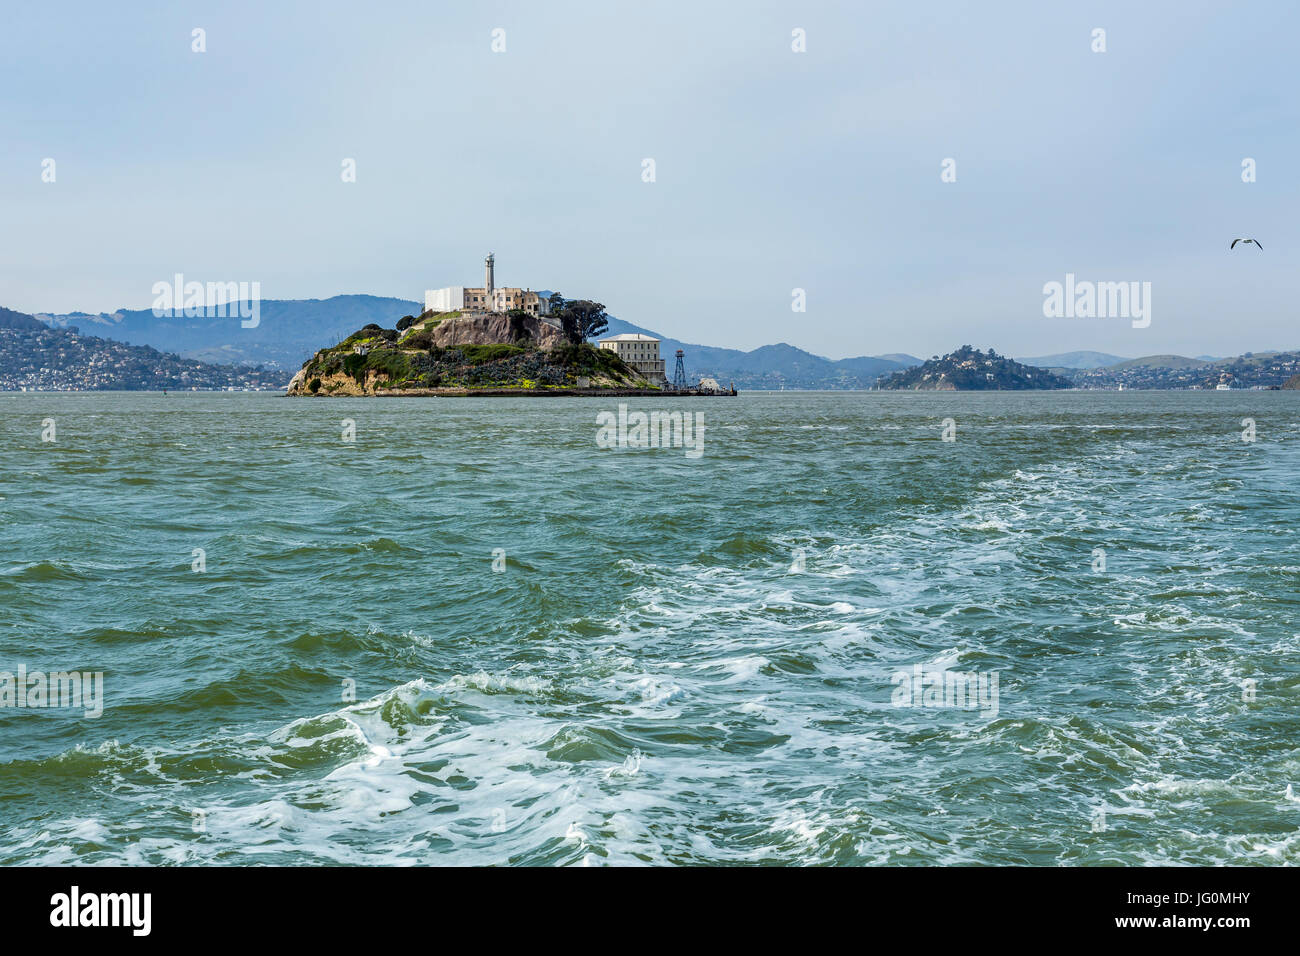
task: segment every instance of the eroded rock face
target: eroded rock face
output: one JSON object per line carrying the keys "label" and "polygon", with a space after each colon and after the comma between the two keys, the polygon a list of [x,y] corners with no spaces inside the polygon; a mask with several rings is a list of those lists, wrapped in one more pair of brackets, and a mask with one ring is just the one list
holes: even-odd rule
{"label": "eroded rock face", "polygon": [[[429,332],[432,344],[445,348],[459,345],[520,344],[513,342],[510,318],[503,313],[481,313],[444,320]],[[549,349],[565,341],[563,334],[559,329],[537,317],[529,316],[521,322],[523,334],[542,349]]]}

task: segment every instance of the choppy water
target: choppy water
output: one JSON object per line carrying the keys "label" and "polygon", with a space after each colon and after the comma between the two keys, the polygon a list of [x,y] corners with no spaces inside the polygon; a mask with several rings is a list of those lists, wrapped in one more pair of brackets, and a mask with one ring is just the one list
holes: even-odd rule
{"label": "choppy water", "polygon": [[[1298,664],[1300,393],[780,394],[691,402],[707,422],[704,456],[694,461],[678,450],[598,450],[594,415],[615,403],[589,400],[288,400],[266,395],[0,395],[0,669],[104,671],[105,711],[97,720],[66,710],[0,709],[0,863],[251,863],[1297,863],[1300,847],[1300,668]],[[894,675],[920,666],[999,676],[998,711],[894,706]],[[956,420],[957,441],[939,441],[942,418]],[[1240,440],[1245,416],[1257,420],[1258,441]],[[356,443],[341,442],[342,418],[356,420]],[[40,441],[44,418],[56,419],[57,442]],[[630,400],[632,408],[674,407],[672,401]],[[192,570],[194,548],[206,551],[206,572]]]}

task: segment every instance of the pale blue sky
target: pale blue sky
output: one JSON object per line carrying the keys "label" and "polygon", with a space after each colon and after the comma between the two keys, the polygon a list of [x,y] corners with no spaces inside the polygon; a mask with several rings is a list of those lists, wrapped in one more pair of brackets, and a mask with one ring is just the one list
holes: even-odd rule
{"label": "pale blue sky", "polygon": [[[1300,346],[1296,314],[1300,149],[1297,3],[1018,3],[571,3],[565,2],[169,3],[8,4],[0,47],[0,304],[30,312],[149,307],[151,285],[181,271],[189,280],[259,281],[265,299],[363,292],[420,299],[426,287],[480,282],[485,252],[496,252],[498,281],[600,299],[619,317],[685,340],[747,348],[782,340],[832,357],[900,351],[926,356],[968,343],[1022,356],[1085,348],[1126,354],[1220,354]],[[1124,320],[1044,319],[1042,285],[1069,272],[1082,279],[1151,281],[1153,323],[1140,331]],[[1241,158],[1258,160],[1258,183],[1241,183]],[[1227,251],[1233,237],[1256,236],[1265,248]],[[807,289],[807,313],[790,312],[792,287]],[[939,181],[943,158],[957,159],[957,183]],[[1107,53],[1090,51],[1092,28],[1107,29]],[[207,30],[207,53],[191,53],[192,28]],[[343,158],[357,159],[357,183],[340,181]],[[790,51],[793,28],[807,30],[807,53]],[[642,158],[656,159],[657,182],[641,182]],[[57,182],[41,183],[43,158],[56,159]],[[492,29],[506,29],[506,53],[492,53]]]}

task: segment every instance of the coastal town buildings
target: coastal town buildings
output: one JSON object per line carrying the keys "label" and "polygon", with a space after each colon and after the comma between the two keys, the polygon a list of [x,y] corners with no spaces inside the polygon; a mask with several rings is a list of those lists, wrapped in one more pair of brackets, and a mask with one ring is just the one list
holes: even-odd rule
{"label": "coastal town buildings", "polygon": [[425,309],[440,312],[454,311],[471,312],[506,312],[514,310],[521,310],[537,316],[543,316],[549,314],[549,300],[539,293],[529,289],[516,287],[496,287],[494,272],[494,254],[489,254],[485,261],[485,285],[481,287],[465,287],[455,286],[425,291]]}
{"label": "coastal town buildings", "polygon": [[255,390],[284,388],[284,372],[245,365],[214,365],[143,347],[82,334],[74,329],[42,328],[32,330],[0,328],[0,391],[165,390]]}

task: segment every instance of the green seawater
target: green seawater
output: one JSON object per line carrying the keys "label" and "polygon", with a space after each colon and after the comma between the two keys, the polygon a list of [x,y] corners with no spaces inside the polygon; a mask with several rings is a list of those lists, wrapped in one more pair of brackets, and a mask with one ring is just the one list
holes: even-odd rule
{"label": "green seawater", "polygon": [[[627,399],[629,409],[701,411],[705,451],[597,447],[596,414],[617,409],[617,399],[296,400],[261,394],[0,394],[0,671],[103,673],[103,715],[67,707],[0,707],[0,863],[43,864],[1281,864],[1300,862],[1300,492],[1300,393],[781,393],[714,399]],[[917,668],[997,680],[996,708],[899,699]],[[1242,441],[1243,418],[1256,421],[1256,441]],[[943,419],[954,419],[956,441],[941,441]],[[56,441],[41,441],[44,419],[54,419]]]}

